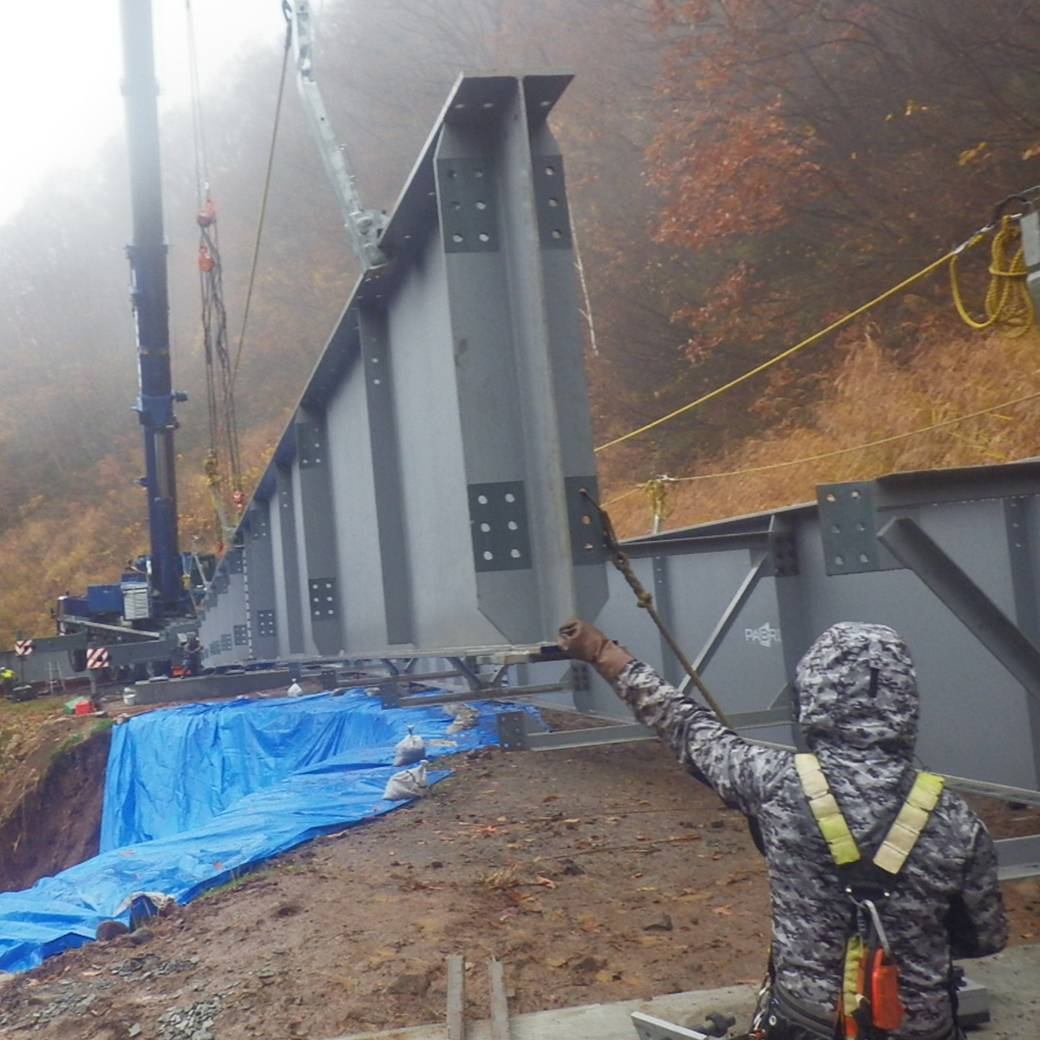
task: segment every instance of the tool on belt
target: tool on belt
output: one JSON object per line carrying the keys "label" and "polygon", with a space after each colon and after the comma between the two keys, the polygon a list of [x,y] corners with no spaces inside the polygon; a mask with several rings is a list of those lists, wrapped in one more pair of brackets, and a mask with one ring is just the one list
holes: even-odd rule
{"label": "tool on belt", "polygon": [[897,878],[941,796],[944,780],[936,775],[920,771],[882,842],[869,861],[864,861],[815,754],[796,754],[795,765],[808,805],[828,846],[840,880],[852,904],[839,1003],[840,1035],[849,1040],[882,1040],[902,1022],[903,1009],[899,997],[898,970],[881,918]]}

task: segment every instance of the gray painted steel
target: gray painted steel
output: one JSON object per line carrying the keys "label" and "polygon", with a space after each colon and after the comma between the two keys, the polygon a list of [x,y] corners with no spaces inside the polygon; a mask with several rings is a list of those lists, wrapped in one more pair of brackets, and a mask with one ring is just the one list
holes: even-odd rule
{"label": "gray painted steel", "polygon": [[[1040,521],[1040,463],[1030,461],[1001,466],[889,476],[872,482],[820,487],[819,503],[633,540],[625,545],[645,583],[666,606],[676,637],[701,664],[707,685],[728,714],[789,710],[789,685],[795,663],[817,634],[841,619],[889,623],[907,638],[915,658],[923,700],[918,754],[929,769],[1009,789],[1040,791],[1040,654],[1030,637],[1036,633],[1037,526]],[[632,652],[675,673],[663,652],[659,636],[619,575],[611,574],[609,600],[596,623],[622,639]],[[582,703],[605,714],[617,703],[612,693],[595,676]],[[753,736],[791,743],[796,739],[790,723],[743,730]]]}
{"label": "gray painted steel", "polygon": [[[278,656],[327,657],[388,670],[471,659],[467,648],[538,645],[572,614],[588,618],[680,683],[679,665],[606,557],[586,496],[596,491],[563,162],[545,120],[569,77],[487,75],[459,79],[381,239],[392,264],[360,279],[244,517],[234,552],[222,563],[207,599],[201,635],[209,666]],[[627,542],[636,572],[725,711],[753,738],[792,744],[790,681],[796,662],[817,634],[841,619],[888,623],[906,636],[916,657],[922,697],[919,755],[929,768],[1002,790],[1040,791],[1040,675],[1038,577],[1040,462],[902,475],[820,488],[819,502]],[[515,684],[533,690],[568,681],[578,710],[627,722],[626,711],[597,676],[576,685],[563,664],[533,656],[510,665]],[[466,689],[500,685],[485,673]]]}
{"label": "gray painted steel", "polygon": [[239,528],[235,550],[221,563],[206,600],[199,633],[209,667],[274,656],[407,655],[412,648],[510,646],[545,641],[569,615],[596,615],[608,595],[603,550],[591,531],[583,489],[595,494],[595,472],[562,157],[545,122],[570,76],[474,75],[460,78],[385,229],[381,244],[392,263],[362,277],[320,360]]}

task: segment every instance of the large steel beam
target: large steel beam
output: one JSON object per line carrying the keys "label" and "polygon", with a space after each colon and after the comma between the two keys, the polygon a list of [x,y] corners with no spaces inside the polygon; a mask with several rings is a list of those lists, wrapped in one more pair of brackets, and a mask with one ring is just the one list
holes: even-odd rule
{"label": "large steel beam", "polygon": [[[606,599],[605,557],[590,510],[597,493],[563,160],[545,122],[570,76],[470,76],[459,79],[380,241],[393,263],[363,275],[302,396],[296,414],[254,496],[269,504],[277,640],[281,653],[330,654],[383,644],[384,649],[525,644],[545,640],[569,615],[595,616]],[[204,640],[213,643],[220,591],[211,592]]]}

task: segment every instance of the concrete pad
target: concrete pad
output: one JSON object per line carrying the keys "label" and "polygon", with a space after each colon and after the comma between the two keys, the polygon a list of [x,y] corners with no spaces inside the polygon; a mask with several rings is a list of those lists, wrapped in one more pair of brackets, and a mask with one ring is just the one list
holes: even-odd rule
{"label": "concrete pad", "polygon": [[[756,989],[747,985],[673,994],[646,1000],[632,1000],[609,1005],[597,1004],[510,1016],[511,1040],[637,1040],[629,1015],[635,1010],[695,1029],[710,1012],[735,1015],[738,1029],[747,1029],[755,1005]],[[969,1031],[969,1040],[1037,1040],[1040,1017],[1040,945],[1018,946],[991,957],[964,963],[968,978],[989,988],[991,1022]],[[330,1040],[447,1040],[446,1026],[439,1024],[373,1033],[343,1035]],[[469,1023],[466,1040],[492,1040],[490,1022]]]}
{"label": "concrete pad", "polygon": [[970,1040],[1034,1040],[1040,1035],[1040,945],[1015,946],[999,954],[975,961],[963,962],[964,969],[970,979],[989,988],[991,1021],[968,1034]]}

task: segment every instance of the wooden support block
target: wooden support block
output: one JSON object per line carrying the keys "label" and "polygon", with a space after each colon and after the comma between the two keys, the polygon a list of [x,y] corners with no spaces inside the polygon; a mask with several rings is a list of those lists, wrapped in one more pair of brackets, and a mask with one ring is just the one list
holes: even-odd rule
{"label": "wooden support block", "polygon": [[492,1040],[510,1040],[510,1032],[508,1008],[504,978],[504,969],[502,963],[496,959],[491,959],[489,963],[491,1026]]}
{"label": "wooden support block", "polygon": [[462,955],[451,955],[447,959],[447,1040],[465,1040],[466,1035],[465,1016],[465,984],[464,959]]}

